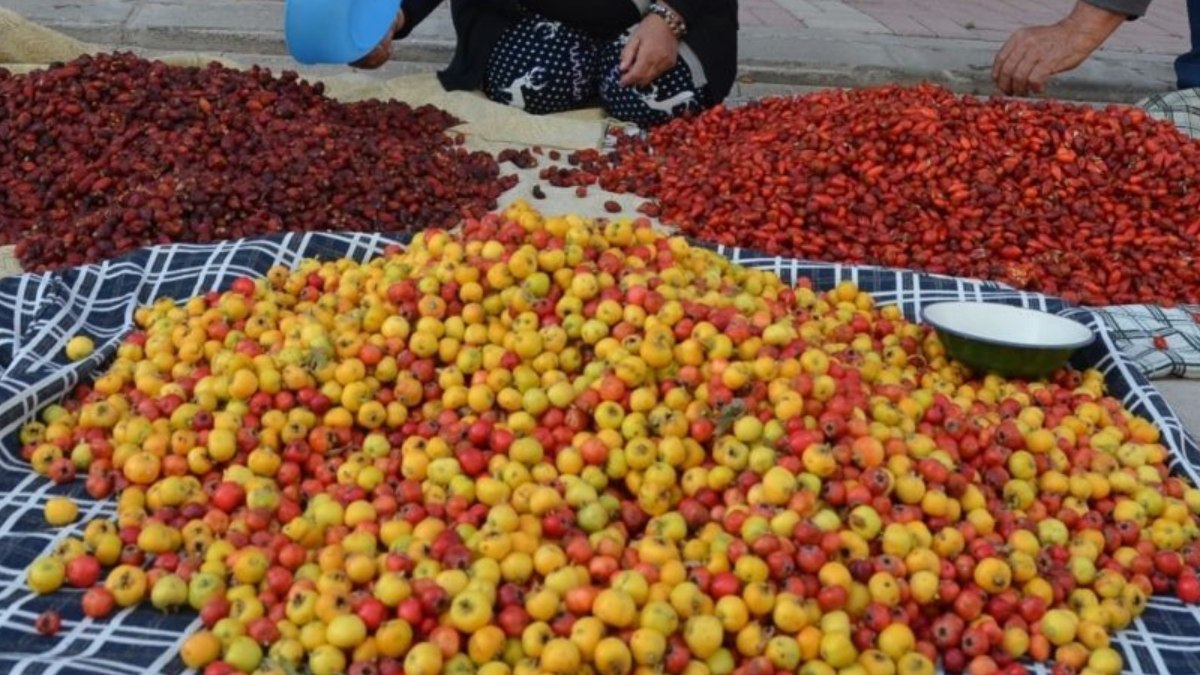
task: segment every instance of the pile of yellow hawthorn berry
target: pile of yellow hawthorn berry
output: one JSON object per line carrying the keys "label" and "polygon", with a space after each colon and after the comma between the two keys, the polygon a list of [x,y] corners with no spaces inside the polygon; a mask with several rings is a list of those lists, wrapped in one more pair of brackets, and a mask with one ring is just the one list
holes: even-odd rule
{"label": "pile of yellow hawthorn berry", "polygon": [[[936,671],[1023,674],[1029,661],[1054,661],[1054,672],[1111,675],[1123,666],[1109,639],[1141,613],[1152,593],[1172,592],[1196,602],[1200,491],[1168,473],[1158,430],[1104,395],[1099,373],[1063,371],[1046,383],[974,378],[947,358],[937,336],[845,282],[826,293],[739,266],[634,221],[590,222],[576,216],[546,218],[521,205],[466,224],[458,235],[433,230],[369,263],[311,261],[234,283],[229,291],[144,308],[108,371],[21,430],[22,451],[35,470],[63,483],[85,472],[89,495],[118,498],[117,519],[90,521],[29,569],[28,583],[38,594],[82,587],[84,613],[97,619],[140,603],[198,611],[205,627],[182,645],[182,661],[205,672],[436,673],[679,673],[925,675]],[[76,506],[57,499],[45,511],[51,525],[75,527]]]}

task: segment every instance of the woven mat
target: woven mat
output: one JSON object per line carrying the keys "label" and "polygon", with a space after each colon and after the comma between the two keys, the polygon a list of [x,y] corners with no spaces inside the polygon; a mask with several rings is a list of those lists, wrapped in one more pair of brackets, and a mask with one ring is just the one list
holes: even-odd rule
{"label": "woven mat", "polygon": [[10,69],[18,64],[45,64],[57,61],[66,61],[88,52],[88,46],[84,43],[52,30],[30,22],[11,10],[0,7],[0,64]]}

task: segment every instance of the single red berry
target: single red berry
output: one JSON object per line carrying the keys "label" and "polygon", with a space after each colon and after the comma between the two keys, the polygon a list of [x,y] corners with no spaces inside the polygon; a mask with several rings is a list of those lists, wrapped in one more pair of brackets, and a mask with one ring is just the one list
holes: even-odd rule
{"label": "single red berry", "polygon": [[1180,600],[1187,604],[1195,605],[1200,603],[1200,578],[1191,573],[1180,577],[1177,581],[1176,591]]}
{"label": "single red berry", "polygon": [[41,634],[47,636],[53,636],[58,632],[61,626],[61,615],[55,610],[46,610],[38,616],[35,622],[35,629]]}

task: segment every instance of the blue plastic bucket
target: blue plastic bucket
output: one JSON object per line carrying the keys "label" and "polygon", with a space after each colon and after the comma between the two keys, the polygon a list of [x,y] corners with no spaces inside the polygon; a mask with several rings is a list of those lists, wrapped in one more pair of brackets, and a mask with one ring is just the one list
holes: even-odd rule
{"label": "blue plastic bucket", "polygon": [[306,65],[321,64],[349,64],[365,56],[378,46],[390,30],[401,5],[401,0],[286,0],[284,11],[285,35],[287,46],[293,58]]}

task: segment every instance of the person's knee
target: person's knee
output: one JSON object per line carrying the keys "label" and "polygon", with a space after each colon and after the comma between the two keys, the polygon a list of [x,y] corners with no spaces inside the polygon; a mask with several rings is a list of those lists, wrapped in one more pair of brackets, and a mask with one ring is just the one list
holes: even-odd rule
{"label": "person's knee", "polygon": [[491,71],[485,78],[484,93],[492,101],[521,109],[532,114],[543,114],[560,111],[568,103],[564,91],[563,78],[551,68],[543,65],[531,65],[523,72],[503,74]]}
{"label": "person's knee", "polygon": [[586,34],[554,22],[529,20],[519,24],[504,34],[493,50],[484,77],[484,93],[490,100],[522,109],[533,114],[553,113],[578,107],[594,94],[595,48]]}
{"label": "person's knee", "polygon": [[607,116],[623,122],[642,124],[648,111],[640,100],[632,87],[622,87],[616,83],[611,84],[601,83],[599,97],[602,110]]}
{"label": "person's knee", "polygon": [[656,82],[646,87],[629,87],[621,86],[616,78],[605,78],[600,84],[600,101],[605,114],[621,121],[637,124],[641,126],[654,126],[667,122],[676,117],[701,111],[705,107],[702,94],[692,89],[685,89],[668,93]]}

